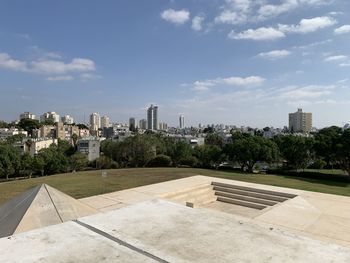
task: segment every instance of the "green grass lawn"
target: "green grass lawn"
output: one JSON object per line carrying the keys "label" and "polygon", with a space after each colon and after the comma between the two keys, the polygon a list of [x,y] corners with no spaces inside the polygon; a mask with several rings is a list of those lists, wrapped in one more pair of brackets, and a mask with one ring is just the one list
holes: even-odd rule
{"label": "green grass lawn", "polygon": [[106,170],[109,176],[105,179],[101,177],[101,171],[90,171],[62,174],[42,177],[30,179],[18,180],[8,182],[0,183],[0,204],[25,191],[39,184],[45,183],[63,192],[76,198],[81,198],[109,192],[121,190],[154,183],[183,178],[195,175],[202,175],[229,179],[257,183],[319,192],[350,196],[350,184],[345,182],[335,182],[323,180],[285,176],[254,174],[245,174],[233,172],[188,168],[136,168],[134,169],[124,169]]}

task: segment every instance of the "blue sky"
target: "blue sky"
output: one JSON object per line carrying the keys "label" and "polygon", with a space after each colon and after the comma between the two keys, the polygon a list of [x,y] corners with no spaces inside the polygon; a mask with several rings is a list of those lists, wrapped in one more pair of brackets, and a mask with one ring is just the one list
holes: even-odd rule
{"label": "blue sky", "polygon": [[288,112],[294,112],[298,106],[309,112],[313,112],[314,126],[319,127],[342,124],[350,121],[350,1],[334,0],[160,0],[48,1],[3,0],[0,4],[0,119],[13,120],[23,111],[30,111],[38,115],[48,111],[55,111],[61,114],[70,114],[79,122],[93,112],[109,115],[113,121],[126,122],[130,116],[146,118],[145,109],[151,102],[159,105],[160,120],[172,125],[178,125],[178,115],[184,113],[187,125],[220,123],[258,127],[287,125]]}

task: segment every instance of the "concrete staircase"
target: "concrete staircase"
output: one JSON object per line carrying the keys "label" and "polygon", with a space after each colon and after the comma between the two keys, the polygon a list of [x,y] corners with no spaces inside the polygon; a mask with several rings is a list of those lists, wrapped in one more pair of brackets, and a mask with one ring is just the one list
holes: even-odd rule
{"label": "concrete staircase", "polygon": [[212,182],[214,192],[217,197],[217,201],[222,202],[229,203],[242,206],[256,209],[261,210],[292,198],[296,197],[296,195],[285,193],[273,191],[259,189],[248,187],[241,186],[222,183],[216,182]]}
{"label": "concrete staircase", "polygon": [[213,186],[209,184],[204,185],[196,187],[197,188],[190,188],[175,192],[176,193],[171,193],[164,196],[162,197],[164,198],[184,204],[188,203],[192,203],[195,207],[199,206],[216,201],[217,198],[214,191],[213,190]]}

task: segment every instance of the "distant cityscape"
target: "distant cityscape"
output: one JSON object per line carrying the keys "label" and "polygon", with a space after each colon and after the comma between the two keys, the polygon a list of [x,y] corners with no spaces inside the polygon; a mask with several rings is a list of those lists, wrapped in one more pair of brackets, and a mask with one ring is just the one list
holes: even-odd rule
{"label": "distant cityscape", "polygon": [[[23,152],[27,152],[34,157],[41,149],[49,147],[53,143],[57,144],[57,140],[66,140],[72,143],[72,140],[76,139],[77,148],[79,152],[87,154],[90,162],[98,158],[100,153],[100,142],[106,139],[118,140],[122,140],[137,133],[154,132],[185,141],[192,145],[203,145],[205,141],[205,137],[208,132],[215,132],[220,136],[224,143],[229,143],[232,133],[237,132],[248,133],[253,135],[258,134],[266,138],[272,138],[275,136],[283,134],[294,134],[300,136],[312,136],[312,133],[317,132],[316,128],[312,127],[312,113],[303,112],[300,107],[295,113],[290,113],[288,117],[289,125],[282,128],[267,127],[260,129],[242,126],[238,127],[234,125],[217,124],[205,125],[199,124],[198,127],[186,127],[185,114],[179,114],[178,127],[170,127],[164,122],[159,122],[159,106],[151,104],[148,108],[146,114],[146,118],[138,120],[134,117],[129,117],[129,123],[111,123],[109,116],[92,113],[88,123],[76,124],[72,115],[65,115],[61,117],[58,113],[52,111],[42,114],[38,120],[36,115],[30,112],[25,112],[19,115],[19,120],[11,124],[6,128],[0,128],[0,140],[5,140],[9,137],[19,135],[23,136],[20,141],[15,142],[15,146]],[[25,130],[17,127],[15,125],[26,120],[31,120],[42,125],[30,130]],[[349,124],[345,124],[344,128],[350,128]]]}

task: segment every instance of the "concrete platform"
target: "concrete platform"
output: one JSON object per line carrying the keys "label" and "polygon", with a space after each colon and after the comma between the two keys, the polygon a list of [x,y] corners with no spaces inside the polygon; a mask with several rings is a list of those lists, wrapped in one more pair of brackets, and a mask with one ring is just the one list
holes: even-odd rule
{"label": "concrete platform", "polygon": [[163,200],[152,200],[128,206],[123,208],[78,219],[78,222],[69,222],[19,234],[9,238],[0,239],[1,254],[0,262],[149,262],[279,262],[350,262],[350,249],[345,247],[293,234],[277,229],[273,229],[256,224],[249,219],[245,220],[241,217],[206,209],[192,209],[179,204]]}
{"label": "concrete platform", "polygon": [[[248,187],[253,187],[258,189],[282,192],[297,195],[297,197],[271,207],[262,210],[258,212],[251,209],[233,205],[228,206],[221,204],[215,204],[211,203],[200,206],[217,210],[224,213],[227,206],[227,213],[240,215],[248,218],[259,224],[266,224],[274,228],[278,227],[300,235],[308,236],[313,238],[346,246],[350,248],[350,197],[340,196],[307,191],[244,182],[203,176],[194,176],[192,177],[176,180],[155,184],[88,198],[80,199],[83,202],[103,212],[105,212],[143,201],[151,200],[159,198],[165,198],[176,193],[182,193],[186,190],[190,192],[196,189],[209,185],[214,181],[224,183]],[[180,203],[185,204],[184,199]]]}

